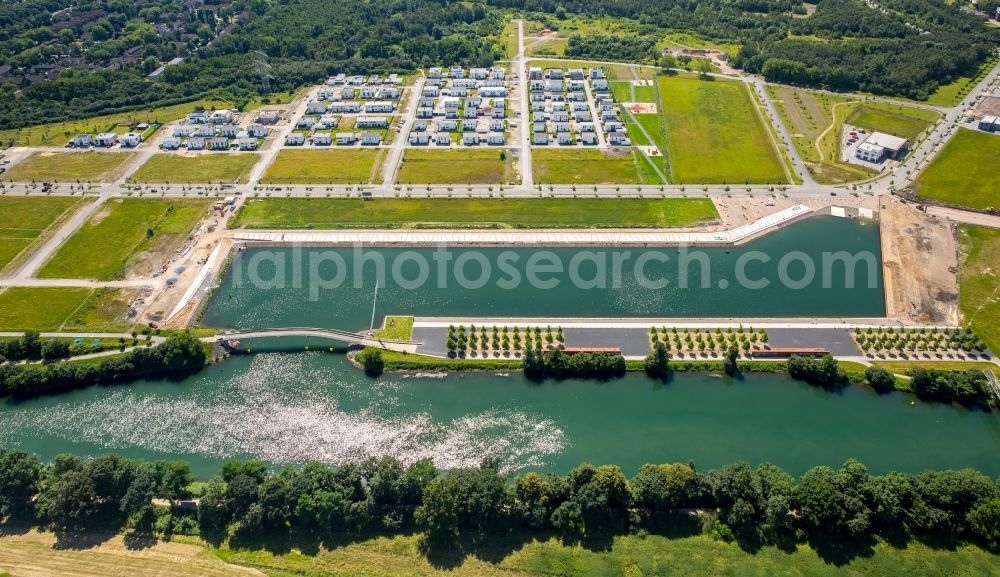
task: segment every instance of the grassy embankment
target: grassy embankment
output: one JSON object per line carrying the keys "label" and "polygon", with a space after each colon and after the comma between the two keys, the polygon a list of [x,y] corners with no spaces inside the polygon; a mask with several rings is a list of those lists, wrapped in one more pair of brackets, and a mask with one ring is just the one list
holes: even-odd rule
{"label": "grassy embankment", "polygon": [[131,175],[128,180],[140,183],[210,183],[214,182],[227,183],[245,183],[247,175],[260,158],[256,153],[209,153],[205,154],[155,154]]}
{"label": "grassy embankment", "polygon": [[270,199],[249,200],[231,222],[231,227],[268,228],[304,228],[327,229],[366,227],[393,228],[421,228],[438,227],[461,228],[475,227],[524,228],[661,227],[689,226],[716,219],[718,215],[712,202],[705,198],[635,199],[578,198],[574,199],[428,199],[424,198],[396,199],[382,198],[370,201],[347,199]]}
{"label": "grassy embankment", "polygon": [[37,152],[15,165],[3,175],[3,179],[18,182],[54,182],[71,183],[76,181],[85,182],[110,182],[116,180],[134,156],[132,152],[105,152],[89,151],[87,152]]}
{"label": "grassy embankment", "polygon": [[662,76],[658,78],[661,103],[660,109],[666,128],[666,145],[671,178],[675,183],[736,184],[744,183],[769,184],[785,183],[786,178],[780,159],[765,126],[761,122],[750,96],[741,82],[676,76]]}
{"label": "grassy embankment", "polygon": [[400,167],[397,181],[401,184],[415,185],[430,184],[511,184],[517,181],[511,155],[500,149],[484,148],[449,150],[419,149],[412,148],[406,150]]}
{"label": "grassy embankment", "polygon": [[1000,208],[1000,173],[997,169],[997,160],[1000,156],[1000,136],[969,129],[959,129],[959,131],[917,179],[913,186],[917,195],[951,204],[981,209]]}
{"label": "grassy embankment", "polygon": [[39,278],[77,278],[103,280],[123,279],[127,270],[145,253],[164,257],[178,247],[204,215],[210,203],[206,200],[194,199],[120,199],[111,200],[74,233],[39,271]]}
{"label": "grassy embankment", "polygon": [[385,317],[383,327],[375,331],[375,335],[383,339],[398,340],[408,340],[412,338],[414,320],[414,316],[390,316]]}
{"label": "grassy embankment", "polygon": [[54,197],[1,197],[0,205],[0,271],[19,262],[32,251],[30,249],[52,233],[60,223],[70,216],[80,202],[78,198]]}
{"label": "grassy embankment", "polygon": [[342,184],[360,184],[378,181],[379,170],[385,155],[385,149],[324,149],[320,150],[284,149],[280,151],[261,179],[261,184],[299,184],[303,185]]}

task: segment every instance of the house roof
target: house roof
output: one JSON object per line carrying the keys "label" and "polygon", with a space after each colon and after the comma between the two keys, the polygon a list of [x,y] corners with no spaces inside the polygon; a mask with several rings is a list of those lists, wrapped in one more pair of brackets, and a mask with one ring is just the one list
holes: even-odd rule
{"label": "house roof", "polygon": [[907,141],[906,139],[880,132],[872,132],[864,142],[864,144],[869,144],[891,150],[898,150],[902,148],[906,145]]}

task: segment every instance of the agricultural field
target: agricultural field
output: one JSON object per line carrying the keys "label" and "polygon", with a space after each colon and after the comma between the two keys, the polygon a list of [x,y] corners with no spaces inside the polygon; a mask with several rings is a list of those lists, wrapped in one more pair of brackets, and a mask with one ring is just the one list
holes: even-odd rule
{"label": "agricultural field", "polygon": [[501,149],[488,148],[448,150],[420,149],[410,148],[405,152],[397,180],[401,184],[501,184],[514,183],[517,179],[510,154]]}
{"label": "agricultural field", "polygon": [[960,254],[959,263],[959,306],[963,324],[971,329],[985,341],[990,350],[996,353],[1000,350],[1000,301],[997,297],[997,287],[1000,281],[1000,230],[963,224],[959,229]]}
{"label": "agricultural field", "polygon": [[82,133],[97,133],[104,132],[116,125],[142,122],[163,124],[181,118],[199,106],[208,109],[228,107],[233,104],[221,100],[205,99],[166,107],[105,115],[81,120],[54,123],[0,131],[0,145],[7,144],[14,146],[64,146],[72,136]]}
{"label": "agricultural field", "polygon": [[174,154],[160,153],[153,156],[129,177],[132,182],[149,183],[210,183],[214,182],[229,183],[244,183],[248,174],[259,159],[260,155],[249,153],[236,153]]}
{"label": "agricultural field", "polygon": [[982,209],[1000,207],[1000,174],[997,170],[997,160],[1000,156],[1000,136],[974,130],[960,129],[917,179],[913,187],[918,196],[953,204]]}
{"label": "agricultural field", "polygon": [[588,149],[535,148],[533,152],[533,169],[538,182],[544,184],[660,184],[660,179],[642,155],[633,149],[614,149],[610,152]]}
{"label": "agricultural field", "polygon": [[136,267],[145,273],[153,273],[153,263],[161,261],[179,246],[205,214],[210,204],[208,200],[192,199],[117,199],[110,200],[65,242],[39,272],[39,278],[77,278],[103,280],[122,279],[129,269]]}
{"label": "agricultural field", "polygon": [[379,170],[385,154],[385,150],[369,149],[325,149],[319,150],[283,149],[277,155],[262,177],[261,184],[361,184],[378,180]]}
{"label": "agricultural field", "polygon": [[68,217],[79,203],[79,199],[62,197],[0,197],[0,263],[0,272],[24,255],[27,249],[37,242],[48,231],[54,229],[58,222]]}
{"label": "agricultural field", "polygon": [[678,183],[784,183],[786,178],[781,160],[766,127],[762,124],[752,100],[742,82],[698,79],[684,76],[663,76],[658,79],[661,99],[661,114],[665,115],[667,130],[667,144],[672,181]]}
{"label": "agricultural field", "polygon": [[3,175],[5,180],[20,182],[38,181],[73,182],[111,182],[119,177],[127,164],[135,155],[130,152],[37,152],[15,165]]}
{"label": "agricultural field", "polygon": [[840,161],[841,128],[844,123],[889,133],[911,139],[916,138],[936,120],[938,115],[935,111],[900,105],[858,100],[830,94],[781,86],[768,86],[769,95],[782,119],[792,136],[793,144],[817,181],[826,184],[839,184],[866,179],[876,173],[864,167]]}
{"label": "agricultural field", "polygon": [[473,227],[528,228],[655,227],[689,226],[718,218],[713,202],[707,198],[627,199],[590,198],[560,199],[380,198],[368,201],[349,199],[324,199],[270,198],[249,200],[232,223],[231,227],[266,228],[304,228],[327,229],[370,227],[386,228]]}
{"label": "agricultural field", "polygon": [[31,330],[52,332],[57,331],[116,331],[125,330],[129,324],[126,317],[128,304],[134,295],[134,291],[113,289],[13,287],[0,291],[0,331],[20,331]]}

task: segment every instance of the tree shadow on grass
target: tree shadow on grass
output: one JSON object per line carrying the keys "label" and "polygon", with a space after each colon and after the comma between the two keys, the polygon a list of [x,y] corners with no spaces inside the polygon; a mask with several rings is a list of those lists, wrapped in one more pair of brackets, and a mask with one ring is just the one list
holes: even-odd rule
{"label": "tree shadow on grass", "polygon": [[826,535],[818,534],[809,538],[808,543],[822,560],[827,563],[839,567],[845,566],[852,561],[859,558],[869,558],[874,556],[874,546],[876,542],[873,536],[857,539],[848,539],[838,535]]}
{"label": "tree shadow on grass", "polygon": [[150,548],[154,546],[159,542],[155,535],[147,533],[140,533],[132,531],[127,533],[123,537],[123,542],[126,549],[136,551]]}
{"label": "tree shadow on grass", "polygon": [[71,531],[55,530],[56,542],[52,548],[59,550],[83,550],[95,548],[111,540],[115,535],[111,533],[72,532]]}
{"label": "tree shadow on grass", "polygon": [[419,550],[433,567],[444,570],[452,570],[461,566],[469,556],[486,563],[497,565],[529,543],[550,539],[554,534],[546,532],[514,531],[514,532],[483,536],[460,536],[456,539],[437,542],[427,538],[420,539]]}

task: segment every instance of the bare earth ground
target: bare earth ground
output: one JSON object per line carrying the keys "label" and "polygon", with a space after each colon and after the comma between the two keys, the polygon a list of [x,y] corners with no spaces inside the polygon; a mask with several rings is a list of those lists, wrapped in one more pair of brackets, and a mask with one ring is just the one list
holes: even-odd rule
{"label": "bare earth ground", "polygon": [[32,530],[25,533],[0,537],[0,572],[9,572],[17,577],[256,577],[265,575],[254,569],[230,565],[211,555],[201,546],[173,542],[129,543],[121,536],[75,538],[69,542],[58,540],[54,534]]}
{"label": "bare earth ground", "polygon": [[957,267],[958,263],[958,243],[955,231],[949,221],[928,215],[910,204],[893,197],[883,197],[880,216],[887,316],[915,323],[936,324],[959,324],[959,312]]}

